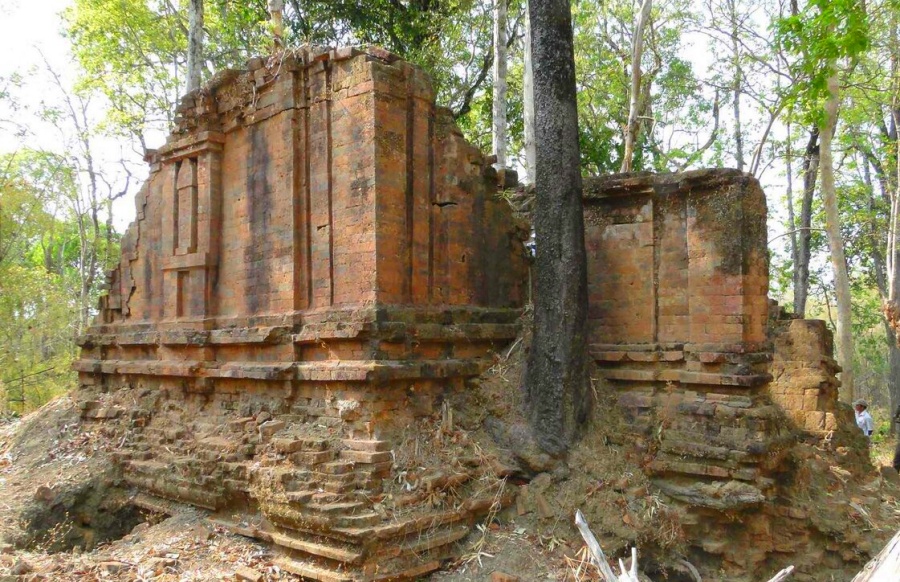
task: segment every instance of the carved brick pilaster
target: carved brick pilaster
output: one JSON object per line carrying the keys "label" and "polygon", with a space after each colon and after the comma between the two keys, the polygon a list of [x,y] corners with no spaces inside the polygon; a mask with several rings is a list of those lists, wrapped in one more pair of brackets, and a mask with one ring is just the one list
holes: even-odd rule
{"label": "carved brick pilaster", "polygon": [[164,182],[163,192],[164,204],[171,211],[162,213],[162,268],[164,280],[164,315],[166,320],[188,320],[201,321],[215,315],[214,289],[217,273],[221,224],[221,154],[224,135],[214,132],[203,132],[168,145],[160,152]]}

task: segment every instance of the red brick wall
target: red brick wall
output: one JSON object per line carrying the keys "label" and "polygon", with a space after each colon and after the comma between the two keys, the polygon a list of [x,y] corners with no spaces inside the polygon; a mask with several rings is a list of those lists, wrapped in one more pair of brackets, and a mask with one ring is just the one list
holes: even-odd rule
{"label": "red brick wall", "polygon": [[[117,453],[127,482],[141,490],[146,507],[157,508],[160,499],[266,515],[267,541],[304,552],[302,559],[282,563],[283,568],[306,576],[367,577],[374,571],[406,580],[436,568],[468,529],[458,523],[488,512],[495,494],[485,493],[480,465],[464,477],[479,489],[454,481],[454,495],[466,500],[464,510],[411,500],[398,516],[374,513],[373,501],[398,482],[392,472],[406,475],[404,443],[428,441],[431,429],[410,441],[410,432],[428,426],[446,395],[463,390],[465,379],[478,376],[517,334],[528,276],[521,230],[507,202],[497,198],[498,177],[480,152],[465,142],[447,112],[436,108],[427,76],[378,48],[310,52],[300,49],[249,61],[247,71],[222,71],[201,91],[183,98],[174,132],[164,147],[150,155],[151,177],[138,198],[138,216],[123,240],[123,262],[109,275],[110,293],[101,299],[101,316],[83,337],[78,369],[85,419],[107,422],[129,407],[136,438]],[[403,525],[371,555],[368,532],[351,541],[337,529],[356,522],[376,533],[383,524]],[[438,460],[434,474],[441,478],[450,458]],[[414,545],[427,528],[428,550]],[[348,546],[361,553],[345,564]],[[92,399],[101,391],[118,404]],[[323,502],[333,502],[326,517],[318,511]]]}
{"label": "red brick wall", "polygon": [[465,142],[446,112],[436,109],[430,80],[421,71],[384,53],[374,56],[345,51],[226,75],[203,93],[187,97],[180,109],[180,124],[164,147],[149,156],[154,170],[139,203],[140,216],[131,230],[132,243],[116,276],[116,288],[106,301],[105,321],[170,322],[207,328],[260,316],[276,317],[307,310],[378,304],[390,305],[516,307],[524,302],[524,255],[505,203],[495,199],[497,181],[480,152]]}
{"label": "red brick wall", "polygon": [[768,280],[765,231],[766,208],[764,195],[757,182],[747,175],[726,171],[698,171],[675,176],[621,175],[586,181],[586,236],[590,301],[591,341],[597,344],[675,344],[732,346],[765,342]]}
{"label": "red brick wall", "polygon": [[655,306],[652,270],[654,261],[652,202],[644,196],[626,199],[611,200],[601,208],[592,204],[586,209],[586,248],[589,259],[589,316],[591,323],[591,341],[598,343],[648,343],[654,341]]}
{"label": "red brick wall", "polygon": [[690,324],[688,274],[688,255],[684,250],[687,246],[687,198],[671,197],[658,201],[659,242],[658,284],[657,288],[658,318],[657,328],[659,343],[675,343],[690,336]]}

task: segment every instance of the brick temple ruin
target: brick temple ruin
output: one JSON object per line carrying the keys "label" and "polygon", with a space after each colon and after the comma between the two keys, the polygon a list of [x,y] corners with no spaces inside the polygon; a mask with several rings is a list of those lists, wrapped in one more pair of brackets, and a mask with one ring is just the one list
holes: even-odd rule
{"label": "brick temple ruin", "polygon": [[[832,449],[840,447],[865,465],[868,454],[849,407],[838,406],[839,368],[833,358],[832,334],[822,321],[799,319],[783,312],[768,297],[768,267],[765,195],[754,177],[735,170],[701,170],[672,175],[631,174],[587,179],[584,191],[591,353],[633,431],[654,453],[645,468],[655,489],[685,508],[682,524],[700,557],[714,556],[730,576],[758,570],[772,555],[793,556],[791,563],[828,563],[824,545],[835,554],[854,551],[833,541],[825,542],[809,523],[809,514],[790,498],[798,468],[790,453],[798,439]],[[840,558],[831,557],[831,567],[839,568]]]}
{"label": "brick temple ruin", "polygon": [[[303,51],[249,61],[247,70],[221,72],[206,87],[185,97],[168,143],[148,155],[151,176],[137,197],[137,218],[123,238],[121,264],[111,274],[97,322],[83,338],[78,370],[86,422],[126,422],[129,434],[117,456],[127,483],[140,491],[135,503],[165,512],[182,503],[208,509],[218,524],[279,547],[282,567],[312,580],[351,581],[414,578],[436,569],[481,516],[513,499],[503,467],[485,461],[476,442],[445,449],[432,419],[453,423],[445,402],[491,365],[493,355],[517,338],[529,280],[524,226],[498,191],[515,185],[509,173],[496,172],[480,152],[465,141],[446,110],[435,107],[431,82],[420,70],[377,48]],[[625,175],[587,181],[585,191],[586,240],[589,260],[591,353],[637,436],[666,428],[647,470],[659,492],[690,507],[687,525],[710,541],[704,550],[748,567],[785,547],[762,547],[750,558],[745,548],[725,547],[730,521],[707,516],[758,507],[760,527],[791,527],[802,520],[775,503],[784,454],[798,429],[815,439],[853,423],[836,405],[837,383],[828,332],[820,323],[774,317],[769,306],[764,194],[753,177],[734,171],[700,171],[671,176]]]}
{"label": "brick temple ruin", "polygon": [[[400,449],[418,418],[439,410],[442,392],[462,388],[464,380],[481,373],[486,354],[515,338],[527,280],[525,252],[508,206],[496,197],[497,177],[480,153],[463,139],[445,111],[436,109],[429,79],[421,71],[385,53],[351,50],[295,54],[274,62],[252,61],[250,71],[224,73],[180,106],[177,128],[166,145],[150,155],[151,176],[137,197],[138,217],[123,239],[123,258],[102,301],[100,321],[86,335],[78,368],[81,383],[113,390],[125,387],[160,397],[149,410],[85,409],[88,418],[135,414],[140,436],[122,456],[126,480],[149,496],[187,503],[218,512],[223,524],[285,548],[284,568],[315,580],[348,580],[411,577],[436,569],[453,542],[468,534],[473,517],[485,513],[494,501],[494,487],[473,488],[460,507],[434,511],[427,499],[450,487],[463,492],[486,471],[475,459],[450,460],[409,480],[426,484],[389,507],[379,501],[403,460]],[[248,524],[230,512],[256,507],[265,523]]]}

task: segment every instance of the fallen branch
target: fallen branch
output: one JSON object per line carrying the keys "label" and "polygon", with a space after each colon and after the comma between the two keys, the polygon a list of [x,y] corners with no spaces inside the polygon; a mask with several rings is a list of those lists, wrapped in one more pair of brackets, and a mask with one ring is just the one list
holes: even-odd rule
{"label": "fallen branch", "polygon": [[[610,566],[606,557],[599,543],[587,523],[581,511],[577,509],[575,519],[575,524],[586,544],[590,554],[592,563],[599,569],[604,582],[639,582],[637,566],[637,550],[634,546],[631,550],[632,558],[630,568],[627,572],[623,561],[619,559],[620,574],[616,575]],[[889,565],[885,568],[897,568],[900,563],[900,531],[881,553],[890,556],[893,551],[894,562],[884,561]],[[779,572],[767,582],[781,582],[787,579],[794,571],[794,566],[790,565]],[[685,560],[678,560],[682,565],[687,568],[696,582],[702,582],[699,572],[694,566]],[[859,578],[864,573],[860,573],[852,582],[875,582],[876,578]],[[883,558],[881,554],[873,562]],[[876,574],[875,570],[870,574]],[[897,570],[889,570],[893,573]]]}
{"label": "fallen branch", "polygon": [[794,571],[794,567],[795,566],[791,565],[777,573],[774,577],[767,582],[780,582],[787,579]]}
{"label": "fallen branch", "polygon": [[620,558],[619,562],[621,574],[617,576],[609,565],[608,561],[599,543],[589,527],[581,511],[577,510],[575,518],[575,524],[579,530],[590,552],[593,562],[598,568],[605,582],[639,582],[637,571],[637,548],[631,548],[632,558],[630,571],[626,572],[624,563]]}
{"label": "fallen branch", "polygon": [[857,575],[852,582],[875,582],[892,580],[896,580],[897,573],[900,572],[900,530],[895,535],[875,558],[872,559]]}
{"label": "fallen branch", "polygon": [[678,561],[688,570],[692,577],[695,582],[702,582],[702,579],[697,569],[689,562],[686,560],[682,559]]}

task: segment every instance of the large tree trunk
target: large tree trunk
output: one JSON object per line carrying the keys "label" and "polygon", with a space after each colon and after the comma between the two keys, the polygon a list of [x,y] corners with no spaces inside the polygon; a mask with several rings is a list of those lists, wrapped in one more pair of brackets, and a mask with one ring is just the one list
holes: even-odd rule
{"label": "large tree trunk", "polygon": [[[883,307],[884,315],[894,330],[898,342],[900,342],[900,152],[895,148],[900,146],[900,91],[892,95],[890,128],[884,138],[895,145],[894,151],[889,156],[895,167],[894,176],[884,178],[884,183],[889,184],[890,210],[887,238],[887,250],[886,254],[888,286],[888,292]],[[900,75],[900,34],[898,34],[898,20],[896,12],[891,13],[891,39],[890,43],[891,57],[891,77],[897,79]]]}
{"label": "large tree trunk", "polygon": [[190,0],[189,9],[188,47],[187,64],[187,79],[186,92],[190,92],[200,87],[201,77],[201,69],[203,54],[203,0]]}
{"label": "large tree trunk", "polygon": [[582,191],[572,26],[569,0],[531,0],[529,11],[532,28],[532,52],[535,64],[534,79],[536,153],[536,184],[535,233],[536,237],[534,326],[532,344],[528,359],[525,383],[529,418],[540,446],[552,454],[564,453],[587,418],[591,404],[586,369],[587,286],[582,201]]}
{"label": "large tree trunk", "polygon": [[620,172],[632,172],[634,149],[637,141],[639,129],[638,116],[640,106],[641,80],[642,73],[641,68],[641,60],[643,52],[643,31],[646,23],[649,19],[652,6],[652,0],[643,0],[641,11],[636,22],[634,31],[631,70],[631,80],[629,113],[625,133],[623,157]]}
{"label": "large tree trunk", "polygon": [[[887,381],[887,387],[890,406],[889,413],[893,416],[900,404],[900,346],[898,346],[897,338],[892,328],[885,322],[885,329],[889,352],[889,369]],[[895,435],[900,435],[900,423],[892,422],[892,430]]]}
{"label": "large tree trunk", "polygon": [[[884,303],[883,310],[887,324],[888,340],[890,347],[890,376],[888,384],[892,414],[900,404],[900,343],[900,306],[897,301],[900,294],[900,247],[898,240],[900,236],[900,182],[900,151],[896,154],[897,178],[894,182],[890,196],[891,202],[887,250],[888,254],[886,273],[886,291],[882,294],[888,298]],[[894,110],[895,124],[900,125],[900,110]],[[895,434],[900,436],[900,427],[895,423],[893,429]],[[895,143],[900,147],[900,139],[895,138]]]}
{"label": "large tree trunk", "polygon": [[[868,159],[864,159],[864,179],[868,192],[868,202],[867,209],[869,216],[868,233],[872,246],[871,256],[873,264],[876,285],[880,294],[884,298],[889,296],[886,263],[881,248],[881,230],[876,218],[876,208],[875,189],[871,176],[870,163]],[[889,399],[889,409],[892,415],[900,403],[900,348],[890,322],[886,317],[883,321],[889,353],[888,357],[889,369],[887,380],[887,387]],[[883,196],[888,194],[889,188],[882,176],[878,176]],[[897,422],[892,424],[892,432],[898,434],[900,427]]]}
{"label": "large tree trunk", "polygon": [[817,127],[813,127],[810,131],[810,135],[805,151],[803,163],[803,179],[804,187],[800,215],[797,228],[799,230],[797,259],[795,264],[793,285],[794,291],[794,312],[801,317],[805,317],[809,286],[809,268],[811,256],[811,227],[812,205],[817,179],[819,164],[819,132]]}
{"label": "large tree trunk", "polygon": [[506,146],[507,130],[507,10],[507,0],[494,0],[494,28],[493,37],[494,41],[493,86],[493,94],[492,145],[493,153],[496,157],[496,167],[499,169],[507,167],[507,150]]}
{"label": "large tree trunk", "polygon": [[524,52],[523,101],[524,140],[525,158],[525,177],[526,183],[533,185],[535,181],[535,143],[534,110],[533,71],[531,45],[531,28],[530,17],[527,13],[528,9],[526,5]]}
{"label": "large tree trunk", "polygon": [[828,79],[828,88],[829,96],[825,106],[825,120],[820,132],[821,140],[821,189],[826,220],[825,228],[830,250],[831,262],[834,274],[837,321],[837,360],[842,369],[841,376],[842,387],[841,394],[844,401],[851,401],[854,397],[853,371],[852,366],[853,347],[850,282],[844,250],[837,202],[832,151],[832,141],[837,122],[840,99],[837,72]]}

